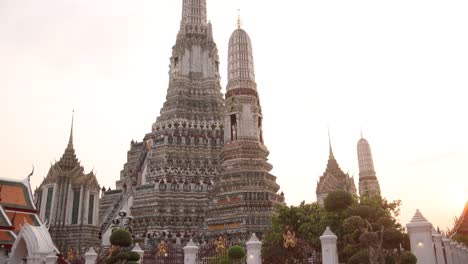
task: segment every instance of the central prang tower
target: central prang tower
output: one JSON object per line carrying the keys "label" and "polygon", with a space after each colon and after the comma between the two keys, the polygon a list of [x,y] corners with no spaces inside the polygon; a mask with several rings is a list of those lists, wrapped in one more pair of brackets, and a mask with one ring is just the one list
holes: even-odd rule
{"label": "central prang tower", "polygon": [[143,146],[147,150],[142,150],[144,158],[129,157],[129,163],[138,160],[133,167],[129,166],[129,176],[140,185],[136,189],[131,213],[135,218],[136,232],[163,232],[177,234],[197,233],[202,229],[209,201],[209,196],[217,176],[221,151],[223,144],[223,123],[224,102],[220,84],[218,49],[213,39],[211,23],[207,22],[206,0],[184,0],[180,28],[170,61],[169,82],[166,100],[156,121],[152,127],[152,132],[146,135]]}
{"label": "central prang tower", "polygon": [[229,233],[233,237],[245,240],[254,232],[260,235],[271,227],[271,219],[275,205],[284,203],[284,197],[277,194],[279,186],[276,182],[276,177],[270,174],[272,167],[267,161],[269,152],[264,144],[262,130],[262,114],[255,76],[251,40],[247,33],[241,28],[239,22],[239,28],[233,32],[229,42],[228,81],[226,95],[226,112],[224,118],[224,139],[225,143],[221,156],[221,166],[220,175],[214,189],[215,196],[211,202],[207,220],[208,230],[208,235],[217,235]]}

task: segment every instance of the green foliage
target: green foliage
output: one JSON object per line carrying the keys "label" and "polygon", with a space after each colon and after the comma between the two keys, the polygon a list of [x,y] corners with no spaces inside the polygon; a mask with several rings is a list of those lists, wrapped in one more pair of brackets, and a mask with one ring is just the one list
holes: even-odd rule
{"label": "green foliage", "polygon": [[126,264],[138,264],[138,261],[127,261]]}
{"label": "green foliage", "polygon": [[123,260],[127,260],[129,256],[129,252],[119,252],[116,257],[116,259],[123,261]]}
{"label": "green foliage", "polygon": [[235,246],[230,247],[228,251],[228,255],[231,260],[237,260],[241,259],[245,257],[245,253],[244,249],[240,246],[239,245],[235,245]]}
{"label": "green foliage", "polygon": [[113,231],[110,237],[110,241],[112,245],[122,247],[129,247],[132,243],[132,238],[129,232],[123,229],[118,229]]}
{"label": "green foliage", "polygon": [[324,201],[324,206],[326,210],[332,212],[336,212],[344,210],[348,208],[353,204],[354,200],[352,194],[346,191],[341,190],[337,190],[332,192],[328,194]]}
{"label": "green foliage", "polygon": [[140,254],[136,252],[132,251],[131,251],[127,253],[127,257],[126,260],[131,261],[137,261],[135,262],[139,261],[140,257]]}
{"label": "green foliage", "polygon": [[367,250],[362,250],[352,256],[348,261],[347,264],[369,264],[369,255]]}
{"label": "green foliage", "polygon": [[396,264],[396,257],[392,255],[387,255],[389,256],[386,256],[385,260],[385,264]]}
{"label": "green foliage", "polygon": [[415,255],[412,253],[408,251],[405,252],[404,251],[400,257],[400,263],[403,264],[415,264],[417,263],[417,259]]}

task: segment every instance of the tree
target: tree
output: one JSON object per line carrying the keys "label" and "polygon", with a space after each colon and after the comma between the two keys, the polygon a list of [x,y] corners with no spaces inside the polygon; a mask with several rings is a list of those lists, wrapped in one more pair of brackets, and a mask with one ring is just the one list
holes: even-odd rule
{"label": "tree", "polygon": [[[324,208],[315,203],[309,204],[302,203],[298,206],[280,207],[272,220],[272,229],[265,236],[262,253],[265,258],[265,263],[300,263],[307,258],[310,250],[321,251],[320,238],[328,225],[338,238],[337,245],[340,262],[355,261],[360,261],[366,256],[370,264],[379,264],[392,263],[400,253],[400,245],[409,250],[409,237],[404,233],[404,229],[396,219],[399,214],[400,201],[389,202],[378,196],[371,196],[357,197],[343,191],[337,191],[329,194],[324,203]],[[295,248],[284,248],[283,243],[283,234],[286,228],[293,230],[297,238],[297,244]]]}

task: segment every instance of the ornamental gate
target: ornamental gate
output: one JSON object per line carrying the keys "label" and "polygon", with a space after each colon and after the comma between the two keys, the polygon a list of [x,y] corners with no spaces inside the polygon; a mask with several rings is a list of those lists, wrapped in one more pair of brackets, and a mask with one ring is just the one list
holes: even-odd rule
{"label": "ornamental gate", "polygon": [[[228,249],[232,246],[236,244],[231,241],[227,241],[225,237],[219,237],[218,239],[198,245],[199,249],[196,259],[196,264],[212,264],[223,263],[223,260],[228,260]],[[235,264],[246,264],[246,258],[240,260]],[[244,248],[244,252],[246,252],[245,245],[240,245]]]}
{"label": "ornamental gate", "polygon": [[154,247],[150,249],[144,251],[143,264],[184,264],[184,253],[182,244],[168,243],[164,242],[166,241],[161,241]]}

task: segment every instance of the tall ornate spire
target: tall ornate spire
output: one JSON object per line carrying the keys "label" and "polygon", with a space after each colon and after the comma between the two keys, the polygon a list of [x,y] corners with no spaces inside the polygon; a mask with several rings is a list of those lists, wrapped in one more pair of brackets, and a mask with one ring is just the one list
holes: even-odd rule
{"label": "tall ornate spire", "polygon": [[228,70],[229,74],[226,97],[226,108],[224,136],[224,144],[221,155],[221,163],[220,174],[214,188],[215,195],[210,207],[209,216],[206,220],[209,235],[214,235],[230,233],[243,240],[248,239],[251,233],[261,234],[267,231],[271,224],[270,220],[275,210],[275,205],[284,203],[284,197],[277,194],[279,186],[276,182],[276,177],[270,173],[272,167],[267,158],[269,153],[263,142],[262,129],[262,114],[259,99],[256,88],[254,74],[252,48],[249,36],[243,29],[237,28],[233,33],[229,42],[229,62]]}
{"label": "tall ornate spire", "polygon": [[244,88],[256,90],[254,63],[252,47],[251,41],[249,36],[240,26],[240,22],[238,22],[238,29],[235,30],[232,35],[229,42],[228,61],[228,82],[227,91],[229,91],[238,88]]}
{"label": "tall ornate spire", "polygon": [[367,140],[363,136],[363,135],[361,130],[361,138],[358,143],[357,148],[358,159],[359,167],[359,189],[360,195],[375,194],[380,194],[380,188],[374,167],[374,165],[370,146]]}

